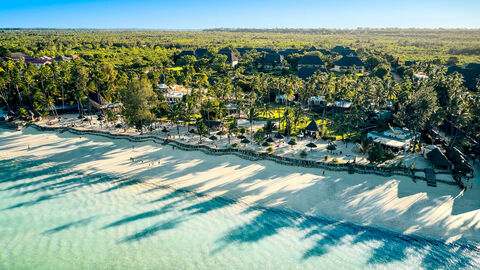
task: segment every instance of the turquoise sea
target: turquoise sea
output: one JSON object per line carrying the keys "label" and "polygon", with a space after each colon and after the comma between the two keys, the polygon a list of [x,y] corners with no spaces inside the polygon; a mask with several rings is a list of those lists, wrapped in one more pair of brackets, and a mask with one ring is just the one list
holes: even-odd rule
{"label": "turquoise sea", "polygon": [[270,208],[257,207],[221,197],[213,197],[184,190],[175,190],[168,186],[146,184],[141,189],[133,187],[144,185],[143,179],[131,175],[127,176],[79,170],[68,165],[70,161],[62,159],[62,153],[44,159],[31,157],[11,158],[3,156],[0,162],[0,269],[254,269],[480,269],[480,251],[475,243],[457,243],[449,244],[419,237],[407,236],[387,231]]}

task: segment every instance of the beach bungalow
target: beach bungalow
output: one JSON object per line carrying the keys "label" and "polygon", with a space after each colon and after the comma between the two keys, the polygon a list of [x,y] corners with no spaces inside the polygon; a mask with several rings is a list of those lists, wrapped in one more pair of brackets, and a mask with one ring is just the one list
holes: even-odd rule
{"label": "beach bungalow", "polygon": [[314,138],[317,138],[319,134],[320,130],[318,126],[318,125],[315,120],[312,120],[307,126],[305,129],[305,131],[306,135],[311,136]]}
{"label": "beach bungalow", "polygon": [[394,127],[394,128],[387,130],[383,132],[372,131],[367,134],[367,138],[371,139],[375,142],[379,143],[387,147],[397,150],[403,150],[407,151],[410,147],[412,140],[420,137],[420,133],[415,133],[406,129],[403,129],[398,127]]}
{"label": "beach bungalow", "polygon": [[233,67],[237,65],[238,63],[238,58],[233,50],[229,49],[222,49],[218,51],[218,54],[226,55],[227,57],[226,63],[232,66]]}
{"label": "beach bungalow", "polygon": [[364,63],[357,57],[345,56],[340,59],[334,63],[334,66],[333,70],[338,72],[342,72],[351,71],[358,73],[362,73],[365,71],[365,67]]}
{"label": "beach bungalow", "polygon": [[299,61],[297,65],[298,69],[305,68],[303,67],[312,68],[318,68],[325,67],[325,65],[320,56],[316,55],[304,55]]}

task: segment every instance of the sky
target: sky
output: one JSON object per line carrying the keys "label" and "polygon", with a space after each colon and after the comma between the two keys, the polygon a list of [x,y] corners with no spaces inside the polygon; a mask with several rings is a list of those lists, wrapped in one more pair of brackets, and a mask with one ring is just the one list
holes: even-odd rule
{"label": "sky", "polygon": [[132,1],[120,0],[36,0],[0,0],[0,28],[88,28],[111,29],[183,29],[187,30],[217,28],[221,27],[228,28],[330,28],[353,29],[361,27],[380,28],[396,27],[403,28],[480,28],[480,0],[360,0],[240,0],[220,0],[204,1],[182,0],[165,1],[141,0]]}

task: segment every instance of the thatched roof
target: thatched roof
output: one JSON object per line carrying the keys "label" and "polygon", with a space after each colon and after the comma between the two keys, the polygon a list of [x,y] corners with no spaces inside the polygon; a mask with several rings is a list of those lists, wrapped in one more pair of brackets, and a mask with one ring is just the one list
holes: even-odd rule
{"label": "thatched roof", "polygon": [[315,148],[318,146],[312,142],[311,142],[305,146],[307,146],[307,147],[311,148]]}
{"label": "thatched roof", "polygon": [[427,157],[430,162],[436,167],[446,167],[451,168],[452,164],[448,159],[443,152],[442,152],[437,148],[436,148],[428,153],[427,152]]}
{"label": "thatched roof", "polygon": [[319,130],[318,124],[317,124],[315,120],[312,120],[307,126],[305,129],[307,131],[311,131],[318,132]]}

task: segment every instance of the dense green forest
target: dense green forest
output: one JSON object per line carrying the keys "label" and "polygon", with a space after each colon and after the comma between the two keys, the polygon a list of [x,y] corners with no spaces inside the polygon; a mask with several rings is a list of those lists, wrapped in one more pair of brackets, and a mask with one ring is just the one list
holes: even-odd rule
{"label": "dense green forest", "polygon": [[361,48],[390,54],[403,60],[432,60],[438,58],[445,61],[452,56],[459,57],[460,63],[475,62],[480,62],[480,30],[452,29],[368,29],[346,30],[316,29],[274,29],[270,30],[252,29],[214,29],[202,31],[150,31],[132,30],[128,31],[96,30],[0,30],[0,46],[4,46],[10,49],[24,51],[29,54],[46,55],[89,54],[115,54],[119,48],[137,48],[137,51],[129,51],[133,57],[139,50],[148,58],[152,56],[147,53],[159,48],[184,48],[215,47],[219,48],[228,46],[237,47],[242,47],[303,48],[314,45],[320,48],[331,48],[337,45],[349,46],[356,50]]}
{"label": "dense green forest", "polygon": [[[373,124],[379,129],[397,125],[419,132],[437,126],[446,118],[474,138],[480,135],[480,103],[477,64],[464,69],[460,65],[480,62],[480,30],[382,29],[335,30],[321,29],[277,29],[269,30],[247,29],[213,29],[202,31],[24,30],[0,30],[0,105],[23,119],[55,113],[57,106],[76,105],[80,111],[89,105],[87,98],[123,104],[122,114],[129,123],[140,129],[159,118],[166,118],[176,121],[196,118],[206,120],[227,119],[227,104],[236,104],[240,115],[250,120],[265,119],[278,123],[277,128],[287,134],[295,134],[312,118],[324,123],[322,134],[349,138],[357,135],[360,130],[372,125],[371,118],[380,110],[389,110],[392,116]],[[325,71],[330,70],[341,56],[330,51],[334,46],[349,46],[365,64],[366,72],[316,72],[307,79],[302,80],[297,76],[299,59],[306,54],[318,55],[325,64]],[[275,50],[297,48],[297,52],[285,56],[280,68],[269,70],[262,67],[266,47]],[[158,87],[160,83],[182,85],[192,90],[177,103],[168,103]],[[338,109],[309,110],[309,99],[313,96],[325,96],[325,104],[337,101],[350,101],[352,105],[348,112]],[[40,67],[12,57],[16,52],[39,59],[43,56],[75,56],[73,61],[56,61]],[[217,53],[221,48],[231,48],[239,57],[238,65],[232,67],[227,60],[227,56]],[[193,50],[199,48],[209,48],[203,56],[179,55],[183,50]],[[456,71],[449,72],[451,67],[470,72],[469,84],[465,84],[465,77]],[[291,101],[281,105],[275,104],[275,97],[281,94]],[[257,48],[240,54],[236,48]],[[415,74],[421,74],[427,79],[416,79]],[[114,115],[106,113],[107,118],[114,121]],[[406,66],[406,61],[415,61]]]}

